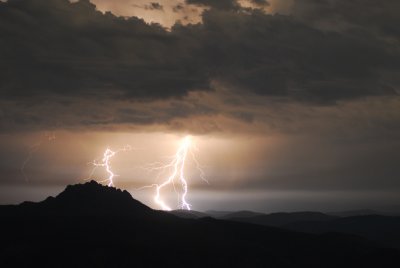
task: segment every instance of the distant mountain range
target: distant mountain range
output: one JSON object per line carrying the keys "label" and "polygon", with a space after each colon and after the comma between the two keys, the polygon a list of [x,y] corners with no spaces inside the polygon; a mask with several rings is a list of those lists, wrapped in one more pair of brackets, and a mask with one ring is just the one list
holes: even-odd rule
{"label": "distant mountain range", "polygon": [[357,216],[372,215],[377,215],[394,216],[389,213],[383,213],[379,211],[367,209],[360,209],[358,210],[339,211],[329,212],[325,214],[342,217],[346,217]]}
{"label": "distant mountain range", "polygon": [[[287,229],[294,229],[292,220],[296,219],[303,223],[312,218],[312,222],[329,223],[343,219],[314,212],[291,215],[285,214],[267,215],[253,214],[249,212],[238,212],[222,216],[224,220],[210,218],[208,213],[177,211],[170,213],[153,210],[133,198],[128,192],[101,185],[93,181],[88,183],[69,186],[55,198],[51,197],[39,203],[24,202],[20,205],[0,206],[1,219],[0,224],[0,267],[238,267],[400,267],[400,250],[386,248],[374,242],[356,235],[335,233],[324,233],[323,228],[316,231],[321,234],[306,233],[266,226],[265,216],[278,225],[284,224]],[[261,224],[247,223],[243,219],[253,220],[260,217],[265,221]],[[299,229],[310,232],[304,225],[298,224]],[[361,222],[351,222],[363,226]]]}
{"label": "distant mountain range", "polygon": [[356,211],[336,212],[331,214],[327,214],[318,212],[285,212],[266,214],[249,211],[240,211],[236,212],[222,211],[199,212],[191,211],[173,211],[171,213],[177,216],[191,218],[213,217],[213,218],[260,225],[273,227],[277,227],[288,230],[319,234],[335,232],[359,235],[371,240],[378,242],[383,246],[388,247],[394,247],[400,249],[400,216],[388,216],[378,215],[379,212],[371,210],[358,210]]}
{"label": "distant mountain range", "polygon": [[251,223],[264,225],[269,226],[285,226],[285,225],[297,222],[310,221],[320,222],[321,221],[327,221],[338,218],[337,217],[328,215],[322,213],[316,212],[295,212],[291,213],[275,213],[264,215],[258,215],[243,217],[239,215],[230,214],[224,218],[231,220]]}

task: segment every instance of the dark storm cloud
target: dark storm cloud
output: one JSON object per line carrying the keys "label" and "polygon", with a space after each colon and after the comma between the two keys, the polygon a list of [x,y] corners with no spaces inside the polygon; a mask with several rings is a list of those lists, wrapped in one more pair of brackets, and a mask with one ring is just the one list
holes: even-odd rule
{"label": "dark storm cloud", "polygon": [[116,17],[109,13],[103,14],[95,10],[95,6],[87,1],[71,3],[67,0],[12,0],[0,7],[0,17],[1,81],[0,88],[2,95],[19,98],[27,96],[41,96],[50,94],[63,95],[120,97],[121,96],[132,97],[155,98],[184,95],[190,89],[203,86],[205,80],[197,70],[191,68],[177,38],[168,33],[158,25],[149,25],[137,18],[124,19]]}
{"label": "dark storm cloud", "polygon": [[209,7],[217,9],[226,10],[235,10],[239,8],[239,6],[236,0],[217,0],[219,1],[211,0],[186,0],[187,5],[188,4],[191,4]]}
{"label": "dark storm cloud", "polygon": [[295,0],[292,12],[295,17],[300,18],[307,23],[311,23],[332,29],[355,27],[359,27],[366,30],[380,33],[400,38],[400,2],[396,0],[386,0],[382,1],[368,0]]}
{"label": "dark storm cloud", "polygon": [[[389,30],[389,23],[396,23],[397,18],[391,14],[395,11],[383,7],[388,3],[396,7],[393,1],[365,2],[365,12],[346,8],[361,1],[322,1],[300,0],[296,2],[291,16],[269,15],[257,10],[241,10],[235,1],[188,1],[193,4],[212,5],[219,3],[203,13],[203,22],[195,25],[176,25],[169,31],[156,24],[147,24],[142,20],[134,17],[127,19],[96,11],[94,6],[86,0],[71,4],[68,0],[11,0],[0,5],[0,90],[3,101],[19,100],[19,111],[2,111],[2,119],[18,113],[20,120],[40,121],[41,113],[27,117],[28,105],[22,105],[24,100],[39,107],[41,99],[62,101],[62,96],[73,102],[98,104],[108,100],[154,100],[185,96],[193,90],[211,90],[221,86],[229,91],[292,100],[320,103],[334,103],[341,100],[370,96],[394,94],[399,86],[397,78],[400,70],[400,52],[395,28]],[[320,27],[320,18],[333,19],[341,16],[350,24],[359,26],[340,31]],[[158,122],[158,120],[116,113],[108,118],[92,121],[110,123],[119,122],[123,119],[138,118],[139,122]],[[197,106],[190,109],[190,115],[202,114],[202,110],[195,111]],[[382,38],[381,33],[390,34],[391,38]],[[181,117],[186,115],[171,112],[172,116]],[[110,103],[104,103],[102,110],[106,110]],[[159,114],[169,111],[160,109]],[[96,114],[95,110],[85,114]],[[171,118],[164,115],[157,118]],[[377,31],[366,30],[373,28]]]}
{"label": "dark storm cloud", "polygon": [[257,5],[262,6],[268,6],[270,5],[268,1],[266,0],[251,0],[251,2]]}
{"label": "dark storm cloud", "polygon": [[181,36],[195,36],[201,46],[198,50],[213,78],[232,88],[254,92],[258,94],[270,96],[280,96],[312,101],[333,102],[337,100],[363,96],[393,93],[392,85],[388,85],[380,78],[380,73],[389,70],[399,70],[399,54],[395,47],[371,36],[346,35],[335,32],[325,32],[308,26],[291,17],[283,16],[270,16],[257,11],[250,14],[236,13],[226,11],[210,10],[203,13],[203,24],[192,27],[175,27],[174,31]]}

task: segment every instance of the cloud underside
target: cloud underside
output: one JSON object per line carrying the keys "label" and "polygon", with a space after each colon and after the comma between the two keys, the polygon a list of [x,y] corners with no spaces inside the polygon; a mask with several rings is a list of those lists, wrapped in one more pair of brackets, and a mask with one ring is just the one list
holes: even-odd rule
{"label": "cloud underside", "polygon": [[[223,100],[225,92],[234,99],[231,106],[239,99],[244,111],[229,111],[229,116],[250,121],[257,112],[247,108],[254,99],[266,100],[271,99],[288,102],[297,102],[307,105],[334,104],[344,100],[352,100],[374,96],[394,96],[399,90],[400,54],[399,45],[400,31],[399,5],[396,0],[378,1],[339,0],[329,1],[297,0],[291,8],[291,15],[269,15],[260,10],[241,8],[236,1],[215,1],[187,0],[188,4],[206,6],[210,8],[202,14],[202,23],[191,25],[177,24],[168,31],[158,24],[148,24],[136,17],[126,18],[117,17],[110,13],[101,13],[88,1],[71,2],[67,0],[11,0],[0,4],[0,93],[4,109],[0,115],[5,121],[13,121],[14,125],[40,122],[47,105],[61,106],[72,114],[75,110],[68,110],[68,106],[95,107],[100,104],[106,114],[112,114],[106,120],[97,113],[92,116],[88,122],[119,123],[131,123],[133,113],[137,122],[150,123],[187,117],[192,114],[198,116],[226,114],[208,102],[201,103],[205,98],[194,101],[191,96],[202,92]],[[114,107],[121,102],[139,102],[138,107],[145,107],[147,102],[160,111],[155,115],[138,108],[122,107],[117,113],[108,111],[106,107]],[[30,110],[37,111],[37,116],[25,117]],[[268,1],[252,1],[256,4],[268,6]],[[152,6],[162,10],[162,5],[151,1]],[[4,123],[2,129],[12,127]],[[168,104],[158,104],[168,100]],[[18,106],[14,112],[11,107]]]}

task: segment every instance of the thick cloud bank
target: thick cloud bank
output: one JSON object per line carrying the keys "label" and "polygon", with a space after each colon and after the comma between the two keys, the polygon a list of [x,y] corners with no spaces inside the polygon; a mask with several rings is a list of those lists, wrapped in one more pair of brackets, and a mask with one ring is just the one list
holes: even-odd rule
{"label": "thick cloud bank", "polygon": [[[257,10],[247,11],[229,7],[235,5],[235,1],[223,1],[216,7],[204,12],[202,24],[185,26],[177,25],[169,33],[158,25],[150,25],[136,18],[125,19],[96,11],[95,6],[87,1],[72,3],[66,0],[11,0],[0,5],[1,64],[2,74],[1,90],[3,97],[29,97],[45,94],[68,95],[91,95],[113,97],[144,98],[159,98],[184,95],[191,90],[204,90],[210,88],[211,81],[218,81],[237,89],[261,94],[316,101],[334,101],[339,99],[393,93],[398,85],[383,78],[399,71],[398,27],[399,21],[393,10],[384,6],[386,1],[364,3],[362,13],[352,8],[361,1],[296,1],[293,16],[268,15]],[[318,27],[325,22],[339,18],[344,23],[355,26],[342,31],[328,31]],[[214,6],[205,1],[196,1],[189,2]],[[395,1],[388,1],[393,7],[399,7]]]}

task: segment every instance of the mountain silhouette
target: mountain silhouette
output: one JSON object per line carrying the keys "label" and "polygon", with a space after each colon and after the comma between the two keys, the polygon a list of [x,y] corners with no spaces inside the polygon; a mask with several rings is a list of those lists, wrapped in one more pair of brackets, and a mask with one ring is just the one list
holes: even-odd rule
{"label": "mountain silhouette", "polygon": [[41,209],[47,213],[60,214],[65,214],[100,215],[125,215],[141,217],[146,216],[153,215],[154,211],[140,202],[132,198],[132,197],[128,192],[112,187],[106,187],[94,181],[83,184],[69,185],[66,189],[54,198],[50,197],[42,202],[36,203],[23,203],[21,207],[35,207],[40,210]]}
{"label": "mountain silhouette", "polygon": [[8,206],[0,206],[1,219],[0,224],[0,267],[297,267],[399,267],[399,250],[379,247],[374,243],[358,236],[335,233],[309,234],[253,224],[214,219],[209,217],[195,219],[184,219],[162,211],[153,210],[134,199],[128,192],[101,185],[93,181],[88,183],[69,186],[56,197],[50,197],[39,203],[26,202],[20,205]]}
{"label": "mountain silhouette", "polygon": [[[260,225],[277,227],[285,229],[309,233],[321,234],[331,232],[353,234],[361,236],[378,242],[384,246],[395,247],[400,249],[400,216],[394,216],[372,215],[348,216],[339,217],[318,212],[305,212],[277,213],[265,214],[246,212],[244,213],[238,212],[224,215],[222,218],[234,221],[257,224]],[[363,210],[362,213],[373,212],[368,210]]]}
{"label": "mountain silhouette", "polygon": [[362,216],[356,216],[340,218],[322,222],[320,221],[314,221],[292,222],[282,226],[280,226],[286,229],[319,234],[330,232],[339,232],[343,233],[354,234],[365,237],[378,242],[383,245],[393,247],[400,249],[400,217],[396,216],[368,215],[364,215]]}
{"label": "mountain silhouette", "polygon": [[179,217],[181,218],[196,219],[208,217],[210,217],[211,216],[207,214],[202,212],[192,210],[188,211],[190,210],[177,209],[179,210],[173,210],[169,212],[169,213]]}
{"label": "mountain silhouette", "polygon": [[357,210],[338,211],[337,211],[326,213],[329,215],[337,216],[342,217],[360,216],[371,215],[384,215],[387,213],[383,213],[379,211],[368,209],[359,209]]}
{"label": "mountain silhouette", "polygon": [[226,219],[241,218],[246,218],[255,217],[259,216],[264,215],[264,214],[256,212],[244,210],[242,211],[232,212],[227,214],[220,217],[222,219]]}
{"label": "mountain silhouette", "polygon": [[232,213],[224,216],[224,219],[226,219],[243,222],[279,227],[289,224],[304,221],[312,221],[317,222],[322,221],[326,221],[338,218],[339,217],[327,215],[323,213],[317,212],[293,212],[289,213],[285,212],[279,212],[281,213],[262,214],[256,215],[258,214],[252,215],[248,212],[247,215],[242,215],[239,213]]}

